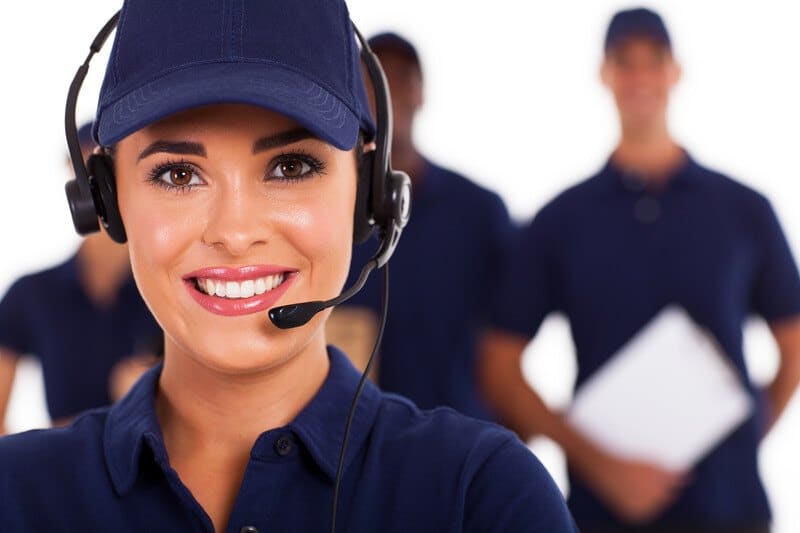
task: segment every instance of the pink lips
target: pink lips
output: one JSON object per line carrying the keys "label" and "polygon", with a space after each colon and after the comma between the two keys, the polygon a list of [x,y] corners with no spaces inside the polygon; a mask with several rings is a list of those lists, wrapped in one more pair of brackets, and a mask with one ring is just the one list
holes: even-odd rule
{"label": "pink lips", "polygon": [[[191,296],[205,309],[213,313],[224,316],[239,316],[263,311],[273,306],[286,291],[294,280],[297,274],[296,270],[285,267],[268,265],[259,265],[234,268],[226,267],[212,267],[197,270],[187,274],[183,278],[184,284]],[[198,289],[196,285],[196,278],[241,282],[270,276],[283,273],[285,278],[282,284],[277,287],[262,294],[246,298],[227,298],[208,295]]]}

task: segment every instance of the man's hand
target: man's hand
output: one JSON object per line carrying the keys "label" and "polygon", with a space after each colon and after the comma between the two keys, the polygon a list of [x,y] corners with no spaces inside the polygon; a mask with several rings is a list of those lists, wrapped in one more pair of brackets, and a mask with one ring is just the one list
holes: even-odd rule
{"label": "man's hand", "polygon": [[147,370],[158,361],[158,358],[150,354],[138,354],[121,360],[113,367],[109,377],[109,394],[112,402],[115,402],[123,397],[143,374]]}
{"label": "man's hand", "polygon": [[657,518],[678,496],[689,480],[688,473],[670,471],[652,463],[626,459],[602,452],[592,466],[587,480],[598,496],[624,521],[633,524],[645,524]]}

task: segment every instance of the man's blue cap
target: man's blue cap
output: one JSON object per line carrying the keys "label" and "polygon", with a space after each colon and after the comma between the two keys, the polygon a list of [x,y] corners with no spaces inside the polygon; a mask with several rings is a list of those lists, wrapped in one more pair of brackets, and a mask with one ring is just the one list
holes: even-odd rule
{"label": "man's blue cap", "polygon": [[385,50],[395,50],[400,52],[417,65],[421,67],[419,56],[417,51],[413,44],[405,38],[398,34],[393,32],[384,32],[374,35],[368,39],[368,43],[371,49],[380,57],[381,52]]}
{"label": "man's blue cap", "polygon": [[671,41],[665,24],[660,15],[653,11],[645,8],[637,8],[617,12],[611,20],[606,35],[604,49],[608,52],[624,41],[634,37],[647,38],[667,48],[671,48]]}
{"label": "man's blue cap", "polygon": [[323,140],[342,150],[353,149],[360,129],[371,139],[374,131],[360,65],[360,57],[348,11],[343,0],[243,0],[232,2],[212,0],[125,0],[100,95],[93,137],[103,146],[112,145],[141,128],[175,113],[200,106],[221,103],[240,103],[263,107],[293,119]]}

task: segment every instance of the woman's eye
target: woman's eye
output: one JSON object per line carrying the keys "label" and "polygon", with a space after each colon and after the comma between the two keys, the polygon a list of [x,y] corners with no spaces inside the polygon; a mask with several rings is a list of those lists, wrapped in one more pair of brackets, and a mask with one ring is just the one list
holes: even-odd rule
{"label": "woman's eye", "polygon": [[279,162],[275,167],[272,174],[272,177],[285,179],[299,179],[304,177],[312,171],[311,165],[307,162],[297,158],[291,158]]}
{"label": "woman's eye", "polygon": [[164,171],[164,172],[159,175],[159,179],[167,185],[177,187],[184,187],[202,184],[202,181],[196,173],[191,168],[181,167],[174,167]]}

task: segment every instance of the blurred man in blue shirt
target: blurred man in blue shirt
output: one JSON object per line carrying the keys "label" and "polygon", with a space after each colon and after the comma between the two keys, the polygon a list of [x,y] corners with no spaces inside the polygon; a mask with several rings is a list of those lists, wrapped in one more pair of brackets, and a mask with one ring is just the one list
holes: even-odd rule
{"label": "blurred man in blue shirt", "polygon": [[[765,197],[735,181],[700,165],[671,137],[667,124],[668,99],[681,74],[663,20],[651,10],[635,9],[615,14],[606,36],[602,81],[614,96],[621,125],[621,140],[601,172],[564,192],[546,205],[520,234],[492,331],[483,343],[483,377],[487,395],[502,420],[525,439],[541,433],[557,441],[566,452],[570,477],[570,507],[582,531],[735,532],[768,532],[771,512],[758,474],[757,451],[760,440],[783,411],[800,379],[800,276],[774,212]],[[688,472],[673,472],[650,462],[614,455],[598,445],[545,405],[523,379],[519,357],[548,314],[561,311],[569,320],[578,360],[577,389],[605,365],[612,356],[666,307],[675,304],[683,308],[698,326],[711,333],[757,406],[755,413]],[[780,366],[774,381],[762,392],[749,380],[742,347],[742,323],[751,312],[767,320],[780,349]]]}
{"label": "blurred man in blue shirt", "polygon": [[[391,92],[394,120],[392,156],[395,167],[407,171],[413,182],[413,216],[393,257],[389,304],[391,319],[387,324],[378,359],[377,382],[384,390],[404,395],[423,408],[449,406],[469,416],[486,419],[492,418],[479,394],[475,371],[476,338],[488,318],[492,284],[488,282],[502,269],[512,233],[512,226],[505,206],[497,195],[430,161],[420,153],[412,138],[415,117],[423,102],[422,71],[416,49],[406,40],[392,32],[370,38],[370,45],[384,66]],[[328,324],[329,337],[333,343],[343,345],[355,360],[359,351],[367,355],[374,338],[374,323],[380,304],[380,279],[374,275],[363,290],[343,306],[338,307]],[[354,248],[348,285],[353,282],[377,245],[374,240]],[[343,337],[360,337],[343,344]],[[362,348],[353,347],[360,339]]]}

